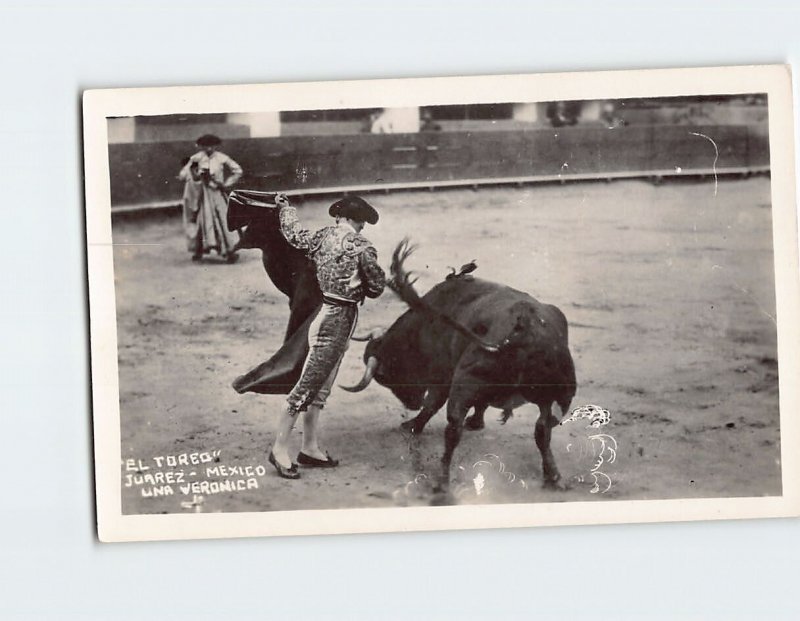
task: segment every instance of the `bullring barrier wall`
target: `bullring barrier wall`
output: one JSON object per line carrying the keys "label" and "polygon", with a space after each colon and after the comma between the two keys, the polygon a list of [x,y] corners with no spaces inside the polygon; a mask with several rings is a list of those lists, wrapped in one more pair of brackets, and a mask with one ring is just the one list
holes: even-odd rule
{"label": "bullring barrier wall", "polygon": [[[614,128],[592,127],[539,128],[520,131],[434,132],[420,134],[296,136],[226,140],[221,149],[240,163],[245,172],[237,187],[258,190],[280,190],[298,194],[504,183],[632,177],[656,177],[707,174],[744,174],[769,170],[769,141],[764,125],[665,126],[652,125]],[[182,159],[197,151],[193,143],[183,142],[109,144],[112,211],[125,211],[179,204],[184,184],[177,178]]]}

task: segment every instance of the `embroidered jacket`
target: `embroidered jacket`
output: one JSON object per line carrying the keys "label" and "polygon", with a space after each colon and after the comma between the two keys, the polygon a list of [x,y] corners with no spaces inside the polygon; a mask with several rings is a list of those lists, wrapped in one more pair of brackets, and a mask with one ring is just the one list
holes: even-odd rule
{"label": "embroidered jacket", "polygon": [[377,262],[377,252],[368,240],[344,222],[312,232],[302,229],[297,217],[296,207],[290,206],[283,206],[280,211],[279,216],[282,233],[289,244],[306,252],[315,263],[318,282],[323,293],[328,295],[358,302],[363,301],[364,297],[376,298],[383,292],[385,285],[385,274]]}

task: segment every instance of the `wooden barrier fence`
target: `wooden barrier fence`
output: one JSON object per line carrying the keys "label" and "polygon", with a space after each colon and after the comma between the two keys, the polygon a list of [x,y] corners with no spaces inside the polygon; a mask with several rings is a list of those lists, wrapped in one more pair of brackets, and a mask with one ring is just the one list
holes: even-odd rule
{"label": "wooden barrier fence", "polygon": [[[293,136],[226,140],[221,149],[240,163],[245,172],[237,187],[259,190],[281,190],[296,194],[307,194],[388,189],[603,178],[763,172],[769,170],[769,139],[762,126],[730,125],[686,126],[650,125],[609,129],[598,127],[543,128],[518,131],[444,132],[384,135]],[[179,204],[183,183],[177,179],[182,159],[197,151],[191,142],[109,144],[112,211],[126,211]]]}

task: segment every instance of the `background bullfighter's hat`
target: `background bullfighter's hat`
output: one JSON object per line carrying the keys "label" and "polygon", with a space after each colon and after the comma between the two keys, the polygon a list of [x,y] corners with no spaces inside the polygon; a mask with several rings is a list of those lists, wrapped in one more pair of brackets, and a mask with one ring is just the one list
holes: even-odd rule
{"label": "background bullfighter's hat", "polygon": [[329,209],[329,215],[336,217],[342,217],[351,219],[356,221],[365,222],[373,225],[378,222],[379,216],[377,211],[363,199],[357,196],[347,196],[332,204]]}
{"label": "background bullfighter's hat", "polygon": [[213,146],[217,146],[221,144],[221,140],[218,136],[211,134],[206,134],[196,139],[196,144],[201,147]]}

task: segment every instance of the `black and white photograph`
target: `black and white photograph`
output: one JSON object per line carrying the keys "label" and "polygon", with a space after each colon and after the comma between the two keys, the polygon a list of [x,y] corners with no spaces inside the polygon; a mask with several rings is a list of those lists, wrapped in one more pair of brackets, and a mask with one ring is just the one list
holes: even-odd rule
{"label": "black and white photograph", "polygon": [[790,78],[784,66],[545,75],[89,91],[84,97],[90,306],[98,508],[102,540],[423,530],[797,515],[797,423],[787,417],[796,406],[797,280]]}
{"label": "black and white photograph", "polygon": [[796,621],[800,616],[795,584],[800,554],[800,239],[797,185],[800,6],[783,0],[550,2],[150,0],[109,3],[0,0],[4,88],[0,116],[4,180],[2,433],[0,619],[139,621],[340,620]]}

